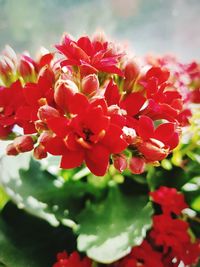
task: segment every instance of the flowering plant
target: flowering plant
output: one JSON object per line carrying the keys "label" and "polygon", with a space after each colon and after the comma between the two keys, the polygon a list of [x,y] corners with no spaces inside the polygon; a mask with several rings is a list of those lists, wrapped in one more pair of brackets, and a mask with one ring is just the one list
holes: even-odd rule
{"label": "flowering plant", "polygon": [[7,146],[0,159],[1,171],[0,178],[1,188],[0,243],[1,247],[0,264],[11,267],[42,267],[46,266],[61,267],[91,267],[103,264],[113,267],[127,267],[142,266],[146,267],[189,266],[197,266],[200,254],[200,237],[199,158],[199,137],[200,67],[199,63],[182,64],[170,56],[158,57],[149,55],[143,58],[129,57],[122,48],[109,41],[102,35],[97,34],[92,38],[85,36],[75,40],[68,34],[63,37],[61,44],[56,45],[57,52],[52,52],[42,49],[36,61],[27,52],[18,57],[10,47],[6,47],[0,58],[0,137]]}

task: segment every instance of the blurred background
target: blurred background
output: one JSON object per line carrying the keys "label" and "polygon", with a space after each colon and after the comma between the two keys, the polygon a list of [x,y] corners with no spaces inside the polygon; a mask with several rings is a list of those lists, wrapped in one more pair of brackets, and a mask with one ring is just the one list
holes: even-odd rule
{"label": "blurred background", "polygon": [[9,44],[19,53],[27,49],[34,55],[38,49],[42,46],[53,49],[53,44],[58,43],[63,32],[68,32],[76,37],[82,34],[92,34],[96,29],[100,29],[104,30],[106,34],[116,40],[127,42],[131,50],[134,50],[136,54],[141,55],[148,52],[161,53],[169,53],[176,54],[179,59],[186,61],[194,59],[200,59],[200,0],[93,0],[0,0],[0,50],[2,50],[5,44]]}

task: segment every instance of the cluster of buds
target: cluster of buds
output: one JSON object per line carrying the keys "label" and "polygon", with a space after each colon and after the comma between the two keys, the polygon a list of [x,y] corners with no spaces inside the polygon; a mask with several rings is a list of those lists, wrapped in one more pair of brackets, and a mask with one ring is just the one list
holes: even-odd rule
{"label": "cluster of buds", "polygon": [[33,149],[35,158],[40,159],[45,157],[49,154],[61,156],[61,168],[67,169],[78,167],[84,163],[96,176],[104,176],[111,162],[120,173],[128,168],[132,173],[138,174],[144,172],[146,164],[158,164],[163,159],[178,145],[181,129],[185,124],[191,114],[185,107],[185,102],[188,97],[181,89],[179,76],[174,74],[167,65],[158,61],[153,64],[144,60],[139,63],[135,58],[131,59],[113,43],[107,41],[104,37],[96,35],[92,38],[86,36],[79,38],[76,42],[70,35],[65,35],[61,44],[55,46],[61,55],[57,58],[55,53],[43,52],[37,60],[32,59],[27,53],[18,58],[13,50],[7,47],[2,54],[0,62],[0,139],[13,139],[16,135],[15,130],[17,126],[22,134],[15,139],[8,147],[7,151],[8,155],[16,155]]}

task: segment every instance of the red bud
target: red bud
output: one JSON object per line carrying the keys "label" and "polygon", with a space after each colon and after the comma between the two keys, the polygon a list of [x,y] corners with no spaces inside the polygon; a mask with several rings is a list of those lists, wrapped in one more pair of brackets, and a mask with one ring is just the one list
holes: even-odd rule
{"label": "red bud", "polygon": [[46,143],[53,138],[53,133],[49,132],[43,132],[39,137],[38,142],[39,140],[39,143],[43,145],[44,147]]}
{"label": "red bud", "polygon": [[41,144],[38,145],[38,146],[34,148],[34,157],[37,159],[42,159],[47,157],[47,153],[44,146]]}
{"label": "red bud", "polygon": [[129,169],[130,169],[132,173],[136,174],[140,174],[144,172],[145,168],[145,160],[144,158],[136,157],[132,157],[130,160],[129,165]]}
{"label": "red bud", "polygon": [[127,167],[127,160],[125,155],[123,154],[119,154],[121,155],[114,155],[113,158],[113,162],[114,166],[120,173],[124,171]]}
{"label": "red bud", "polygon": [[8,77],[9,79],[9,75],[13,74],[11,73],[15,71],[15,66],[11,59],[6,56],[0,56],[0,74],[1,76],[5,76],[6,78]]}
{"label": "red bud", "polygon": [[73,95],[76,93],[78,93],[78,88],[75,83],[69,80],[64,81],[66,82],[60,82],[55,89],[54,97],[56,104],[66,112],[68,112],[69,104],[71,103]]}
{"label": "red bud", "polygon": [[12,61],[15,66],[17,65],[17,56],[14,50],[8,45],[6,45],[4,50],[2,52],[3,55],[7,57]]}
{"label": "red bud", "polygon": [[151,138],[147,141],[145,141],[140,144],[139,143],[138,149],[144,156],[146,160],[150,162],[159,161],[165,158],[169,153],[169,149],[165,147],[165,145],[160,141],[153,138]]}
{"label": "red bud", "polygon": [[20,74],[26,82],[27,81],[34,81],[36,73],[36,64],[30,57],[26,55],[22,55],[21,59],[20,60],[18,70]]}
{"label": "red bud", "polygon": [[37,132],[41,133],[46,130],[48,130],[48,128],[46,124],[42,121],[41,120],[37,120],[36,122],[35,120],[35,127],[37,131]]}
{"label": "red bud", "polygon": [[6,149],[6,154],[9,155],[13,155],[14,156],[19,154],[19,153],[13,143],[12,143],[8,145]]}
{"label": "red bud", "polygon": [[6,139],[8,136],[12,131],[12,126],[5,127],[1,125],[0,126],[0,139]]}
{"label": "red bud", "polygon": [[32,137],[29,135],[26,135],[22,136],[15,138],[14,142],[13,143],[13,144],[18,152],[20,153],[30,151],[32,150],[34,145],[34,141]]}
{"label": "red bud", "polygon": [[91,74],[87,76],[85,76],[82,80],[82,92],[87,95],[91,95],[91,94],[96,92],[99,87],[99,82],[98,78],[96,74]]}
{"label": "red bud", "polygon": [[131,60],[129,61],[128,61],[125,67],[125,74],[124,74],[126,79],[130,80],[134,80],[136,79],[138,75],[140,70],[139,71],[139,67],[135,61]]}
{"label": "red bud", "polygon": [[46,123],[48,119],[59,117],[60,115],[57,109],[50,107],[52,106],[46,105],[44,105],[40,107],[38,111],[38,115],[39,119],[43,121],[45,123]]}
{"label": "red bud", "polygon": [[140,70],[138,66],[135,61],[132,60],[128,61],[128,62],[125,67],[125,71],[124,76],[125,74],[124,90],[130,92],[132,88],[135,81],[139,74]]}

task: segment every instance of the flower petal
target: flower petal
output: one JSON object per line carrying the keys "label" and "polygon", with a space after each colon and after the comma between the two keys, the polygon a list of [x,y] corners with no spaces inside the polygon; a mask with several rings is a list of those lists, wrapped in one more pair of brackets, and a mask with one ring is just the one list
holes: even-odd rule
{"label": "flower petal", "polygon": [[144,140],[146,140],[153,136],[154,132],[154,127],[153,120],[148,117],[143,115],[143,116],[140,117],[138,126],[138,130],[137,130],[140,137]]}
{"label": "flower petal", "polygon": [[126,110],[128,114],[128,115],[133,116],[137,114],[138,113],[145,102],[146,101],[145,97],[140,94],[142,93],[131,93],[120,103],[120,107]]}
{"label": "flower petal", "polygon": [[83,150],[74,151],[70,151],[66,149],[65,153],[62,155],[61,164],[60,162],[60,167],[66,169],[75,168],[79,166],[83,163],[84,158],[84,154]]}
{"label": "flower petal", "polygon": [[106,173],[108,166],[109,162],[109,158],[110,154],[108,150],[108,149],[101,145],[97,144],[98,145],[91,147],[93,148],[86,151],[85,152],[85,161],[87,166],[93,174],[97,175],[98,176],[102,176]]}

